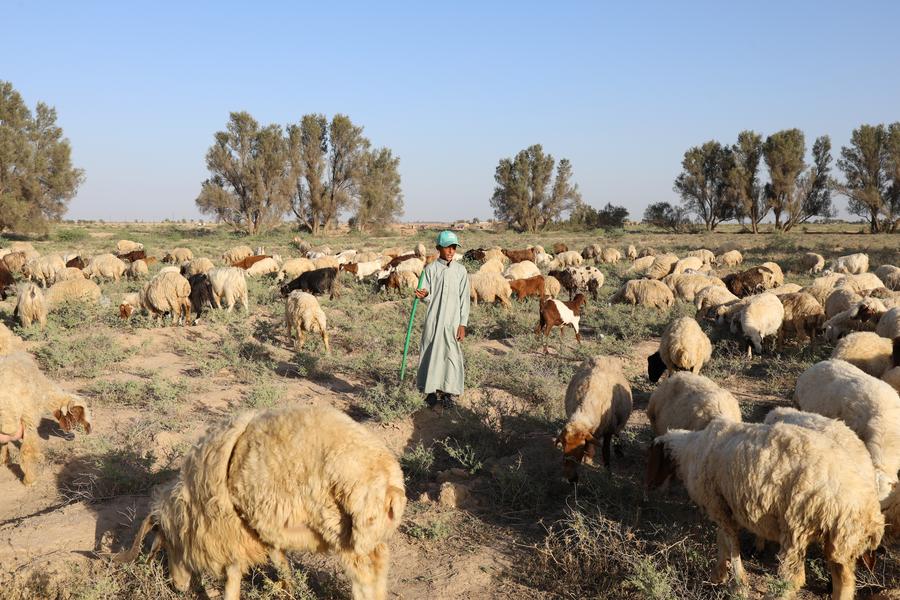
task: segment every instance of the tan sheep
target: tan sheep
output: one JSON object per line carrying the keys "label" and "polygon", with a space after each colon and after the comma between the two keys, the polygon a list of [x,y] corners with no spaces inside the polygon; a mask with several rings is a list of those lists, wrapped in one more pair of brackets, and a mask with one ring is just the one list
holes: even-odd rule
{"label": "tan sheep", "polygon": [[214,263],[208,258],[202,257],[190,261],[182,265],[180,270],[182,275],[187,278],[189,278],[194,275],[207,273],[215,267]]}
{"label": "tan sheep", "polygon": [[26,256],[24,252],[11,252],[11,253],[4,255],[1,262],[5,265],[7,270],[11,273],[20,273],[27,262]]}
{"label": "tan sheep", "polygon": [[71,280],[85,279],[85,274],[81,269],[74,267],[66,267],[56,273],[55,282],[59,282]]}
{"label": "tan sheep", "polygon": [[716,261],[715,256],[713,252],[707,249],[699,249],[688,252],[687,255],[689,257],[699,257],[704,265],[713,265]]}
{"label": "tan sheep", "polygon": [[704,262],[702,258],[695,256],[688,256],[677,261],[672,268],[671,273],[674,274],[679,274],[683,273],[687,270],[699,270],[704,266]]}
{"label": "tan sheep", "polygon": [[621,255],[620,251],[614,248],[608,247],[603,249],[600,253],[599,258],[600,261],[607,264],[616,264],[621,259]]}
{"label": "tan sheep", "polygon": [[855,332],[849,334],[838,342],[832,353],[831,358],[846,361],[873,377],[880,378],[891,366],[892,348],[892,340],[880,336],[873,332]]}
{"label": "tan sheep", "polygon": [[792,331],[794,336],[800,340],[814,340],[817,332],[822,328],[826,318],[825,311],[812,295],[800,292],[780,295],[779,297],[784,309],[783,323],[778,335],[779,346],[783,341],[784,337],[788,330]]}
{"label": "tan sheep", "polygon": [[3,356],[11,354],[15,352],[24,351],[25,347],[23,340],[14,334],[0,321],[0,356]]}
{"label": "tan sheep", "polygon": [[869,256],[863,253],[856,253],[839,257],[833,261],[831,269],[835,273],[858,274],[864,273],[868,271],[869,263]]}
{"label": "tan sheep", "polygon": [[780,286],[784,284],[784,276],[783,272],[781,268],[777,263],[773,262],[763,262],[761,267],[769,269],[774,275],[774,287]]}
{"label": "tan sheep", "polygon": [[403,474],[395,457],[377,437],[345,415],[328,406],[308,406],[245,414],[212,430],[186,455],[178,481],[157,494],[130,550],[115,557],[120,563],[136,559],[144,536],[155,527],[159,533],[153,548],[163,547],[168,558],[170,575],[177,590],[187,592],[193,575],[207,574],[225,581],[224,600],[239,600],[241,578],[251,567],[271,560],[283,575],[289,568],[285,552],[306,552],[338,554],[350,580],[353,600],[385,600],[387,595],[388,541],[400,523],[406,503]]}
{"label": "tan sheep", "polygon": [[54,254],[29,260],[22,268],[23,275],[29,279],[37,281],[44,287],[51,285],[56,281],[56,273],[66,268],[65,263],[59,255]]}
{"label": "tan sheep", "polygon": [[862,296],[853,290],[848,288],[834,288],[827,296],[824,303],[826,318],[830,319],[839,313],[849,310],[862,300]]}
{"label": "tan sheep", "polygon": [[717,278],[695,273],[686,273],[676,274],[674,273],[667,276],[662,280],[673,292],[675,296],[688,302],[694,302],[697,293],[709,286],[717,286],[726,289],[725,283]]}
{"label": "tan sheep", "polygon": [[863,554],[877,549],[883,535],[884,524],[874,483],[847,465],[854,456],[828,436],[816,431],[782,423],[772,425],[739,423],[715,419],[701,431],[675,430],[657,438],[651,449],[648,470],[648,486],[657,486],[677,471],[691,498],[717,526],[718,560],[711,579],[719,584],[730,578],[743,587],[748,582],[741,560],[738,533],[743,528],[763,539],[781,544],[778,577],[789,585],[785,596],[791,596],[805,584],[805,556],[810,543],[819,542],[824,550],[832,581],[832,599],[851,600],[855,594],[855,564]]}
{"label": "tan sheep", "polygon": [[802,289],[803,291],[814,296],[818,302],[824,306],[826,300],[828,296],[832,292],[835,287],[835,283],[844,276],[834,273],[829,273],[815,279],[811,284]]}
{"label": "tan sheep", "polygon": [[111,254],[103,254],[92,257],[84,269],[84,273],[91,279],[95,278],[110,279],[118,282],[125,272],[126,268],[126,264],[122,260]]}
{"label": "tan sheep", "polygon": [[189,248],[178,247],[165,254],[161,262],[175,264],[179,265],[189,261],[193,260],[193,253]]}
{"label": "tan sheep", "polygon": [[483,302],[492,303],[500,302],[504,307],[511,307],[510,299],[512,292],[509,281],[503,277],[500,273],[494,272],[480,272],[469,275],[470,283],[470,297],[475,306],[479,301]]}
{"label": "tan sheep", "polygon": [[655,435],[661,435],[673,429],[682,429],[696,431],[705,428],[712,419],[720,418],[736,422],[742,421],[739,403],[730,392],[720,387],[709,378],[688,372],[678,372],[660,383],[651,395],[647,408],[647,415]]}
{"label": "tan sheep", "polygon": [[724,286],[710,285],[699,290],[694,297],[694,304],[700,314],[738,300],[740,300]]}
{"label": "tan sheep", "polygon": [[495,273],[502,274],[504,270],[504,266],[503,262],[495,258],[493,258],[484,262],[478,270],[477,273]]}
{"label": "tan sheep", "polygon": [[562,448],[564,455],[563,471],[566,478],[571,481],[577,481],[577,467],[586,457],[593,459],[596,445],[602,437],[602,459],[605,466],[609,469],[611,439],[624,429],[632,409],[632,395],[629,383],[623,372],[621,363],[618,359],[600,356],[585,361],[575,373],[566,391],[565,404],[568,420],[557,440],[557,445]]}
{"label": "tan sheep", "polygon": [[149,269],[146,261],[142,259],[138,259],[129,264],[126,270],[126,276],[130,279],[141,279],[149,276]]}
{"label": "tan sheep", "polygon": [[613,303],[619,302],[659,309],[666,309],[674,305],[674,297],[670,289],[660,281],[649,279],[636,279],[627,281],[609,300]]}
{"label": "tan sheep", "polygon": [[561,292],[561,283],[553,276],[548,275],[544,277],[544,289],[543,293],[546,298],[558,298]]}
{"label": "tan sheep", "polygon": [[143,250],[144,248],[143,244],[124,239],[120,240],[116,243],[116,254],[127,254],[131,252]]}
{"label": "tan sheep", "polygon": [[645,276],[647,279],[660,280],[671,272],[678,261],[678,257],[673,254],[661,254],[655,256],[653,262],[647,270]]}
{"label": "tan sheep", "polygon": [[[549,266],[550,270],[560,270],[569,267],[573,267],[580,266],[583,262],[582,255],[576,251],[572,250],[558,253],[551,262]],[[518,279],[523,277],[514,277]]]}
{"label": "tan sheep", "polygon": [[896,307],[888,310],[880,317],[875,330],[875,333],[884,338],[893,339],[900,337],[900,307]]}
{"label": "tan sheep", "polygon": [[100,287],[93,281],[82,278],[62,281],[56,283],[47,290],[45,297],[48,308],[52,310],[62,304],[69,302],[99,303],[102,294]]}
{"label": "tan sheep", "polygon": [[657,382],[663,373],[667,371],[670,376],[676,371],[689,370],[694,374],[698,374],[703,365],[710,360],[712,351],[712,344],[697,322],[692,317],[681,317],[668,324],[662,333],[659,350],[648,358],[648,375],[651,382]]}
{"label": "tan sheep", "polygon": [[235,267],[219,267],[208,272],[207,274],[212,288],[213,304],[216,308],[221,308],[223,300],[229,313],[235,306],[239,301],[245,311],[249,312],[249,297],[245,274],[245,270]]}
{"label": "tan sheep", "polygon": [[850,289],[862,295],[877,289],[884,287],[883,282],[873,273],[862,273],[853,275],[846,275],[842,277],[835,282],[835,287],[839,288],[841,287]]}
{"label": "tan sheep", "polygon": [[286,301],[285,320],[288,338],[292,337],[293,332],[296,332],[296,349],[302,349],[305,343],[305,332],[317,332],[321,334],[326,353],[330,351],[326,317],[314,295],[298,290],[291,292]]}
{"label": "tan sheep", "polygon": [[506,279],[512,280],[517,279],[525,279],[536,276],[541,274],[539,269],[532,261],[524,260],[510,265],[504,272],[503,275]]}
{"label": "tan sheep", "polygon": [[83,399],[65,392],[57,385],[46,378],[29,354],[22,352],[14,352],[0,357],[0,465],[5,465],[9,459],[9,442],[21,441],[20,454],[20,466],[24,475],[23,482],[27,485],[34,483],[41,458],[38,429],[42,415],[49,413],[55,417],[64,431],[69,432],[77,425],[82,425],[88,434],[91,429],[91,416]]}
{"label": "tan sheep", "polygon": [[[306,272],[314,270],[316,265],[309,259],[304,257],[299,258],[292,258],[285,261],[281,266],[276,276],[276,281],[281,282],[286,279],[291,280]],[[373,262],[371,261],[358,261],[361,262]],[[358,258],[363,255],[357,255]]]}
{"label": "tan sheep", "polygon": [[735,332],[735,326],[739,321],[741,330],[749,342],[747,349],[748,356],[751,356],[754,349],[758,354],[762,352],[762,341],[767,337],[777,335],[782,326],[784,317],[784,308],[778,297],[768,292],[745,298],[748,302],[732,317],[732,331]]}
{"label": "tan sheep", "polygon": [[[336,257],[329,255],[325,255],[312,259],[313,264],[315,269],[332,268],[340,268],[340,264],[336,258]],[[416,261],[423,262],[419,259],[412,259]]]}
{"label": "tan sheep", "polygon": [[17,292],[17,304],[15,309],[15,313],[23,327],[30,327],[32,323],[36,321],[39,323],[42,330],[46,327],[47,313],[47,306],[44,295],[40,288],[36,284],[28,282],[21,285]]}
{"label": "tan sheep", "polygon": [[811,274],[820,273],[824,268],[825,264],[825,260],[823,256],[819,254],[811,252],[807,252],[801,256],[801,266],[806,272]]}
{"label": "tan sheep", "polygon": [[890,290],[896,291],[900,290],[900,267],[892,265],[881,265],[874,272],[877,277],[884,283],[884,287]]}
{"label": "tan sheep", "polygon": [[649,256],[645,256],[635,259],[630,267],[625,272],[626,275],[637,275],[644,276],[655,261],[655,256],[651,255]]}
{"label": "tan sheep", "polygon": [[141,293],[141,305],[156,319],[167,313],[171,316],[173,325],[180,322],[189,324],[191,311],[190,296],[190,283],[179,273],[168,272],[159,274],[147,283]]}
{"label": "tan sheep", "polygon": [[246,245],[240,245],[232,248],[223,253],[221,258],[225,266],[231,266],[235,263],[239,262],[253,255],[253,249]]}
{"label": "tan sheep", "polygon": [[626,253],[627,258],[633,261],[638,257],[636,248],[633,244],[629,244],[627,248]]}
{"label": "tan sheep", "polygon": [[716,264],[723,266],[732,267],[742,264],[743,260],[742,254],[737,250],[730,250],[720,255],[716,258]]}
{"label": "tan sheep", "polygon": [[247,277],[259,277],[265,275],[277,273],[280,267],[277,261],[272,257],[268,257],[255,263],[247,269]]}

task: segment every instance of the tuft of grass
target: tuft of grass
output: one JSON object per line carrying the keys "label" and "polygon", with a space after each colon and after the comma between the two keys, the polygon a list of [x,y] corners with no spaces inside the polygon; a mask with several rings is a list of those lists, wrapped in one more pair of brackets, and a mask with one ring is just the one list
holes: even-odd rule
{"label": "tuft of grass", "polygon": [[650,557],[642,557],[634,566],[632,574],[627,578],[626,583],[648,600],[666,600],[677,597],[674,593],[672,582],[673,574],[671,568],[667,566],[663,568],[658,567]]}
{"label": "tuft of grass", "polygon": [[263,381],[262,381],[252,387],[246,398],[246,404],[252,408],[257,409],[268,409],[277,406],[285,391],[279,386]]}
{"label": "tuft of grass", "polygon": [[423,399],[417,391],[407,385],[402,384],[386,383],[379,382],[366,389],[362,400],[359,404],[360,408],[373,418],[380,422],[393,422],[407,417],[424,406]]}
{"label": "tuft of grass", "polygon": [[463,444],[450,436],[436,442],[444,451],[444,452],[460,466],[473,475],[481,471],[483,467],[483,463],[475,449],[471,444],[467,443]]}
{"label": "tuft of grass", "polygon": [[402,530],[406,534],[415,539],[429,541],[438,541],[449,537],[454,530],[449,518],[438,517],[433,519],[424,520],[424,522],[409,522],[404,525]]}
{"label": "tuft of grass", "polygon": [[124,358],[124,354],[111,336],[104,332],[99,331],[77,336],[65,338],[58,334],[50,334],[42,347],[34,353],[44,369],[56,376],[69,376],[91,378],[107,373]]}
{"label": "tuft of grass", "polygon": [[132,380],[124,381],[98,381],[89,386],[85,392],[106,404],[147,408],[164,413],[174,410],[192,387],[188,383],[178,379],[172,380],[155,374],[149,381]]}
{"label": "tuft of grass", "polygon": [[407,481],[419,481],[427,479],[430,475],[435,459],[434,451],[432,447],[426,447],[420,441],[416,447],[404,453],[400,459],[401,466],[406,476]]}
{"label": "tuft of grass", "polygon": [[70,243],[83,241],[89,238],[90,234],[85,228],[73,227],[71,228],[60,228],[55,231],[52,237],[54,241]]}

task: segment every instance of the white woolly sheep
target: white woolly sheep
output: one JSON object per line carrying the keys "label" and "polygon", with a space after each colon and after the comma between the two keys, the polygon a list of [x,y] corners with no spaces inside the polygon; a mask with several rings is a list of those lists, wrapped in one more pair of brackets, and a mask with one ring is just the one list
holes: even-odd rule
{"label": "white woolly sheep", "polygon": [[674,274],[674,273],[667,276],[662,280],[677,297],[688,302],[694,302],[697,293],[707,287],[712,286],[720,287],[727,290],[725,284],[719,278],[693,273],[684,273]]}
{"label": "white woolly sheep", "polygon": [[659,350],[648,358],[648,375],[651,382],[657,382],[663,373],[667,371],[670,376],[676,371],[688,370],[697,375],[703,365],[710,360],[712,351],[712,344],[697,322],[692,317],[680,317],[668,324],[661,335]]}
{"label": "white woolly sheep", "polygon": [[884,287],[883,282],[873,273],[864,273],[860,274],[843,276],[835,282],[835,288],[848,288],[862,295],[864,295],[873,290]]}
{"label": "white woolly sheep", "polygon": [[804,411],[813,412],[842,421],[859,436],[865,445],[872,459],[878,481],[878,497],[883,500],[897,482],[900,465],[900,397],[890,385],[865,373],[844,360],[831,359],[814,364],[798,377],[794,398],[794,404]]}
{"label": "white woolly sheep", "polygon": [[705,428],[712,419],[719,418],[737,422],[742,421],[739,403],[730,392],[720,387],[712,380],[706,377],[688,372],[679,372],[664,380],[652,393],[647,408],[647,415],[655,435],[661,435],[670,430],[679,429],[695,431]]}
{"label": "white woolly sheep", "polygon": [[607,264],[616,264],[621,259],[621,255],[620,251],[612,247],[608,247],[603,249],[600,253],[599,258],[600,261]]}
{"label": "white woolly sheep", "polygon": [[900,307],[895,307],[886,311],[879,319],[875,331],[879,336],[890,339],[894,339],[900,337]]}
{"label": "white woolly sheep", "polygon": [[637,257],[637,252],[636,248],[633,244],[629,244],[627,248],[626,253],[627,258],[631,260],[635,260]]}
{"label": "white woolly sheep", "polygon": [[510,265],[503,274],[505,278],[510,280],[517,279],[525,279],[536,276],[541,274],[539,269],[532,261],[524,260]]}
{"label": "white woolly sheep", "polygon": [[849,255],[842,256],[833,260],[831,270],[836,273],[859,274],[867,272],[869,267],[869,258],[867,254],[861,253],[856,253]]}
{"label": "white woolly sheep", "polygon": [[496,259],[491,259],[484,262],[478,270],[477,273],[495,273],[502,274],[504,270],[504,264],[500,260]]}
{"label": "white woolly sheep", "polygon": [[23,265],[22,270],[22,274],[29,279],[37,281],[44,287],[51,285],[56,281],[56,273],[66,268],[65,262],[58,254],[53,254],[30,260]]}
{"label": "white woolly sheep", "polygon": [[817,332],[822,328],[826,318],[823,308],[810,294],[799,292],[779,296],[784,310],[783,323],[778,335],[779,345],[781,344],[787,331],[791,330],[796,338],[800,340],[813,340]]}
{"label": "white woolly sheep", "polygon": [[78,279],[85,279],[85,275],[81,269],[74,267],[66,267],[56,273],[55,282],[59,282]]}
{"label": "white woolly sheep", "polygon": [[784,308],[778,297],[773,294],[766,292],[761,294],[747,298],[748,302],[739,313],[739,319],[733,320],[732,323],[739,321],[743,333],[748,339],[750,343],[747,348],[748,356],[752,356],[752,349],[758,353],[762,353],[762,340],[768,336],[777,335],[782,325],[784,317]]}
{"label": "white woolly sheep", "polygon": [[185,278],[189,278],[194,275],[207,273],[215,267],[214,263],[208,258],[202,257],[187,262],[181,265],[180,272]]}
{"label": "white woolly sheep", "polygon": [[742,254],[737,250],[730,250],[720,255],[716,258],[716,264],[723,266],[732,267],[742,264],[743,260]]}
{"label": "white woolly sheep", "polygon": [[674,296],[667,286],[660,281],[649,279],[635,279],[625,282],[619,290],[610,298],[610,302],[614,303],[618,302],[660,309],[666,309],[674,305]]}
{"label": "white woolly sheep", "polygon": [[253,255],[253,249],[246,245],[240,245],[227,250],[221,257],[226,266],[230,266],[245,259]]}
{"label": "white woolly sheep", "polygon": [[45,300],[49,309],[53,309],[66,302],[79,302],[92,303],[96,304],[101,298],[101,289],[95,282],[85,279],[83,278],[60,281],[56,283],[48,289],[45,295]]}
{"label": "white woolly sheep", "polygon": [[269,274],[277,273],[279,269],[279,263],[272,257],[268,257],[255,263],[247,269],[247,277],[257,277]]}
{"label": "white woolly sheep", "polygon": [[548,275],[544,277],[544,289],[543,293],[546,298],[558,298],[561,292],[561,285],[558,279],[552,276]]}
{"label": "white woolly sheep", "polygon": [[853,455],[827,436],[816,431],[782,423],[772,425],[738,423],[715,418],[701,431],[675,430],[657,438],[652,446],[648,469],[648,485],[656,486],[677,471],[691,498],[718,527],[718,562],[712,574],[713,582],[723,583],[730,575],[737,584],[746,586],[747,580],[740,557],[739,530],[746,529],[760,538],[781,543],[778,577],[788,585],[787,597],[805,585],[805,560],[807,547],[813,542],[821,543],[832,576],[833,600],[850,600],[855,594],[855,564],[863,554],[877,549],[883,535],[884,523],[874,485],[856,470],[845,466],[853,460]]}
{"label": "white woolly sheep", "polygon": [[15,312],[20,322],[23,327],[30,327],[33,322],[37,321],[42,330],[46,327],[47,311],[47,306],[44,295],[40,288],[36,284],[28,282],[19,286],[17,293],[17,301]]}
{"label": "white woolly sheep", "polygon": [[178,480],[155,495],[150,513],[143,522],[131,548],[115,557],[119,563],[136,559],[144,536],[156,527],[158,534],[154,547],[166,550],[170,575],[177,590],[187,592],[193,575],[207,574],[225,581],[224,600],[238,600],[241,578],[251,567],[271,560],[283,576],[289,568],[285,552],[337,553],[351,582],[353,600],[386,600],[389,549],[386,543],[399,525],[406,503],[403,474],[396,458],[376,436],[344,414],[326,406],[308,406],[244,414],[212,430],[186,455]]}
{"label": "white woolly sheep", "polygon": [[296,332],[296,349],[302,349],[305,343],[305,332],[317,332],[321,334],[326,353],[330,350],[326,316],[314,295],[298,290],[293,290],[286,299],[285,320],[288,338],[292,338],[292,332]]}
{"label": "white woolly sheep", "polygon": [[25,346],[23,340],[17,336],[0,321],[0,356],[2,356],[25,350]]}
{"label": "white woolly sheep", "polygon": [[[303,257],[287,259],[281,266],[276,276],[276,281],[281,282],[288,278],[293,279],[304,273],[315,269],[315,265],[310,259]],[[376,261],[379,267],[381,262]],[[357,272],[357,277],[361,279]],[[369,273],[366,276],[373,274]]]}
{"label": "white woolly sheep", "polygon": [[900,290],[900,267],[892,265],[881,265],[874,272],[877,277],[884,283],[884,287],[890,290],[896,291]]}
{"label": "white woolly sheep", "polygon": [[824,303],[826,318],[830,319],[839,313],[849,310],[862,300],[862,296],[853,290],[848,288],[834,288],[827,296]]}
{"label": "white woolly sheep", "polygon": [[825,264],[825,260],[823,256],[819,254],[811,252],[807,252],[801,256],[801,266],[806,272],[811,274],[820,273],[824,268]]}
{"label": "white woolly sheep", "polygon": [[721,287],[717,285],[710,285],[699,290],[694,297],[694,304],[700,314],[738,300],[737,296],[731,293],[724,285]]}
{"label": "white woolly sheep", "polygon": [[44,414],[49,413],[55,417],[64,431],[69,432],[77,425],[82,425],[88,434],[91,429],[91,416],[83,399],[65,392],[42,373],[31,356],[24,352],[14,352],[0,357],[0,465],[5,465],[9,459],[9,442],[21,441],[19,458],[23,476],[23,483],[27,485],[34,483],[42,456],[39,445],[38,426]]}
{"label": "white woolly sheep", "polygon": [[649,279],[660,280],[670,273],[678,261],[678,257],[673,254],[661,254],[655,256],[653,262],[647,270],[644,276]]}
{"label": "white woolly sheep", "polygon": [[777,263],[773,262],[765,262],[759,266],[769,269],[774,275],[775,288],[784,284],[784,276],[783,272],[781,268]]}
{"label": "white woolly sheep", "polygon": [[131,279],[140,279],[149,276],[149,269],[147,263],[142,259],[138,259],[129,264],[126,270],[126,276]]}
{"label": "white woolly sheep", "polygon": [[131,252],[144,250],[143,244],[135,242],[128,240],[119,240],[116,244],[116,254],[127,254]]}
{"label": "white woolly sheep", "polygon": [[687,254],[688,257],[696,257],[700,258],[704,265],[711,265],[715,264],[715,256],[713,252],[707,249],[696,249],[698,250],[689,251]]}
{"label": "white woolly sheep", "polygon": [[557,254],[548,266],[550,270],[560,270],[567,267],[579,266],[584,262],[581,254],[576,251],[566,251]]}
{"label": "white woolly sheep", "polygon": [[91,279],[96,278],[111,279],[118,282],[125,272],[127,267],[124,261],[111,254],[101,254],[91,258],[83,271]]}
{"label": "white woolly sheep", "polygon": [[161,317],[167,313],[171,316],[173,324],[180,322],[188,325],[191,312],[190,295],[190,283],[180,273],[166,272],[157,275],[147,283],[141,293],[141,305],[155,318]]}
{"label": "white woolly sheep", "polygon": [[469,275],[470,283],[470,296],[473,304],[477,305],[478,301],[490,303],[499,302],[507,308],[511,306],[510,299],[512,292],[509,281],[503,277],[500,273],[492,272],[480,272]]}
{"label": "white woolly sheep", "polygon": [[577,481],[577,467],[586,457],[593,459],[596,444],[602,439],[602,462],[608,469],[610,464],[610,444],[613,436],[617,436],[624,429],[632,409],[632,395],[629,383],[623,372],[621,363],[617,358],[599,356],[585,361],[574,374],[566,390],[565,404],[568,420],[557,440],[557,445],[564,450],[564,476],[571,481]]}
{"label": "white woolly sheep", "polygon": [[688,256],[678,260],[672,268],[671,273],[674,274],[679,274],[684,273],[687,269],[697,270],[701,269],[704,265],[702,258],[695,256]]}
{"label": "white woolly sheep", "polygon": [[207,272],[212,289],[213,303],[216,308],[221,308],[223,300],[229,313],[239,301],[245,311],[249,312],[249,297],[244,269],[234,267],[220,267]]}
{"label": "white woolly sheep", "polygon": [[891,366],[892,348],[892,340],[880,336],[874,332],[855,332],[849,334],[838,342],[832,353],[831,358],[846,361],[873,377],[880,378]]}

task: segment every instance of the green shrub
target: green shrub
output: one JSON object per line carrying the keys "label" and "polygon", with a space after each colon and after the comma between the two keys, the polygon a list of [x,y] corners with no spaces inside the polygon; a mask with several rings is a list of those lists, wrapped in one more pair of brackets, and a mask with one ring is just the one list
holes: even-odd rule
{"label": "green shrub", "polygon": [[408,385],[378,382],[366,389],[359,407],[373,418],[380,422],[392,422],[405,418],[425,405],[420,394]]}

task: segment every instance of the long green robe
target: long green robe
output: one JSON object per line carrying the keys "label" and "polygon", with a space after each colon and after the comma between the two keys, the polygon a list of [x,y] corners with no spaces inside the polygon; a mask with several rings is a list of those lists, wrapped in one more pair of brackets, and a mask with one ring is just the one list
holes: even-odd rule
{"label": "long green robe", "polygon": [[456,337],[458,326],[467,326],[470,304],[470,290],[467,270],[458,262],[447,263],[439,259],[426,266],[421,287],[429,291],[428,295],[422,300],[428,307],[420,345],[420,357],[417,375],[417,388],[427,395],[437,390],[450,394],[459,395],[464,391],[464,369],[462,348]]}

